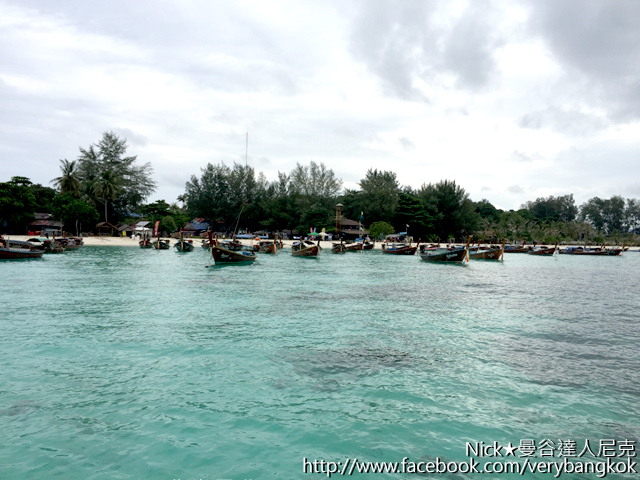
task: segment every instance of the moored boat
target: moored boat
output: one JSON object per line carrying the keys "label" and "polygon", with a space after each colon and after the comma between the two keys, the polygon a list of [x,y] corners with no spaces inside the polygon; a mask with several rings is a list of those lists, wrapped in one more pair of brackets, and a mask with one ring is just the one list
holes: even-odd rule
{"label": "moored boat", "polygon": [[387,254],[404,255],[414,255],[418,247],[417,245],[413,246],[409,243],[410,244],[400,243],[382,243],[382,252]]}
{"label": "moored boat", "polygon": [[42,257],[44,250],[36,246],[29,242],[23,241],[19,241],[4,239],[0,234],[0,259],[21,259],[38,258]]}
{"label": "moored boat", "polygon": [[556,243],[553,247],[541,246],[537,247],[526,253],[530,255],[551,256],[556,252],[558,247],[558,243]]}
{"label": "moored boat", "polygon": [[432,249],[427,249],[419,254],[422,260],[436,262],[461,263],[467,259],[467,247],[461,246],[462,247],[447,248],[443,247]]}
{"label": "moored boat", "polygon": [[527,243],[523,241],[521,245],[505,245],[504,250],[505,253],[526,253],[530,251],[531,247],[524,244]]}
{"label": "moored boat", "polygon": [[475,250],[469,250],[469,258],[477,260],[499,260],[503,259],[504,255],[504,241],[501,246],[492,246],[483,248],[479,245]]}
{"label": "moored boat", "polygon": [[166,250],[170,249],[170,242],[167,240],[163,240],[159,238],[157,240],[152,243],[153,248],[157,250]]}
{"label": "moored boat", "polygon": [[257,256],[255,253],[237,250],[231,250],[219,244],[217,237],[212,238],[210,233],[209,244],[213,260],[215,265],[222,264],[245,264],[252,263],[256,260]]}
{"label": "moored boat", "polygon": [[143,239],[139,241],[140,248],[146,249],[149,248],[153,248],[153,246],[152,242],[150,238],[143,238]]}
{"label": "moored boat", "polygon": [[291,252],[293,256],[302,257],[318,257],[320,249],[319,245],[316,244],[308,240],[302,241],[294,242],[291,247]]}
{"label": "moored boat", "polygon": [[623,251],[626,251],[624,244],[622,247],[618,248],[607,249],[603,244],[601,247],[590,248],[581,246],[575,247],[568,247],[564,249],[560,249],[559,252],[561,254],[573,255],[592,256],[617,256],[621,255]]}

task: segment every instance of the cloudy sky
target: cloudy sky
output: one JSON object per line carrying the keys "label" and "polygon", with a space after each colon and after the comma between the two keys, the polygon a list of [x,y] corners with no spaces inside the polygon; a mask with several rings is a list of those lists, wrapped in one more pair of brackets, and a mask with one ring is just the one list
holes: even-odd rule
{"label": "cloudy sky", "polygon": [[455,179],[476,201],[485,198],[501,209],[509,209],[543,196],[573,194],[578,205],[595,196],[640,198],[640,2],[636,0],[532,0],[510,1],[470,0],[346,0],[324,1],[112,0],[106,3],[83,0],[0,0],[0,182],[20,175],[47,186],[59,173],[60,159],[77,159],[79,149],[98,142],[107,130],[127,139],[130,154],[153,165],[157,191],[149,200],[175,201],[189,178],[208,163],[248,163],[272,180],[298,163],[321,162],[333,170],[347,188],[355,188],[369,168],[395,171],[401,184],[417,188],[424,183]]}

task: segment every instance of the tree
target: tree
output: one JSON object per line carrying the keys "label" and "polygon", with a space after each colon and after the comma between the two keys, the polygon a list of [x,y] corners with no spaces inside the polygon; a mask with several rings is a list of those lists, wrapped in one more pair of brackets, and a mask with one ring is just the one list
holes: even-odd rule
{"label": "tree", "polygon": [[573,194],[558,197],[550,196],[546,198],[539,197],[534,201],[526,202],[521,208],[526,209],[536,218],[545,221],[562,221],[567,222],[575,220],[578,213],[578,209],[573,198]]}
{"label": "tree", "polygon": [[121,189],[121,179],[115,176],[115,174],[111,171],[107,170],[102,172],[97,180],[93,183],[93,190],[97,198],[102,199],[105,211],[105,222],[108,222],[108,202],[115,199],[116,195]]}
{"label": "tree", "polygon": [[383,238],[387,235],[392,235],[395,231],[393,226],[386,222],[382,221],[372,223],[369,227],[369,235],[373,238]]}
{"label": "tree", "polygon": [[599,231],[610,234],[615,231],[622,232],[625,221],[625,200],[619,196],[614,196],[609,199],[602,199],[598,197],[593,197],[580,207],[580,218],[594,226]]}
{"label": "tree", "polygon": [[[80,191],[91,201],[103,203],[106,198],[111,200],[114,212],[117,216],[136,209],[155,189],[156,185],[151,177],[153,170],[149,162],[141,166],[136,164],[137,156],[125,156],[128,147],[125,139],[121,139],[112,132],[105,132],[101,141],[96,145],[92,145],[86,149],[80,148],[80,154],[77,167],[81,185]],[[110,183],[117,187],[113,190],[105,197],[105,177],[110,178]],[[114,193],[113,197],[109,194]]]}
{"label": "tree", "polygon": [[392,222],[398,202],[398,195],[400,191],[400,187],[394,172],[388,171],[379,171],[376,169],[369,169],[363,179],[358,183],[361,189],[360,202],[361,211],[366,212],[367,218],[380,221]]}
{"label": "tree", "polygon": [[52,212],[53,216],[63,222],[67,231],[75,230],[77,235],[80,233],[82,225],[89,225],[93,226],[99,218],[99,214],[95,208],[84,201],[74,197],[70,192],[63,195],[58,195],[54,198],[52,206]]}
{"label": "tree", "polygon": [[394,223],[395,227],[398,231],[405,231],[406,225],[410,225],[412,236],[418,238],[427,239],[428,234],[433,228],[433,217],[427,211],[419,199],[407,193],[400,193],[397,207],[395,213],[395,219]]}
{"label": "tree", "polygon": [[69,193],[77,198],[80,194],[81,185],[76,161],[69,162],[66,158],[59,162],[61,162],[60,168],[62,172],[62,175],[52,180],[54,184],[59,190],[62,195]]}
{"label": "tree", "polygon": [[0,228],[10,233],[15,232],[26,233],[26,229],[27,223],[33,219],[36,206],[37,205],[35,197],[31,190],[32,181],[25,177],[12,177],[11,182],[0,183]]}
{"label": "tree", "polygon": [[469,199],[468,195],[463,188],[456,185],[455,181],[444,180],[436,184],[423,185],[417,193],[427,212],[432,212],[435,233],[440,239],[461,238],[478,229],[480,216],[475,210],[474,203]]}

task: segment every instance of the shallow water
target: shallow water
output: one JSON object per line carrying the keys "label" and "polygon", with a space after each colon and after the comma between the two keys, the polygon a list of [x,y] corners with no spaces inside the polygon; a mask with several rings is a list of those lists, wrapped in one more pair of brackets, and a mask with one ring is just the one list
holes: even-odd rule
{"label": "shallow water", "polygon": [[[261,255],[254,265],[205,268],[210,262],[204,249],[184,254],[129,247],[84,247],[77,251],[35,260],[0,262],[0,432],[0,478],[131,479],[275,479],[328,477],[303,471],[303,458],[331,461],[394,461],[467,460],[466,441],[518,445],[522,439],[575,439],[580,451],[587,438],[595,451],[601,439],[636,441],[640,435],[639,286],[640,254],[595,258],[563,256],[545,258],[507,253],[504,262],[473,261],[467,266],[425,263],[417,257],[394,257],[376,251],[333,255],[325,250],[319,259],[293,258],[287,249],[274,256]],[[410,478],[407,474],[379,474],[373,478]],[[567,474],[562,478],[597,478]],[[538,473],[525,478],[550,478]]]}

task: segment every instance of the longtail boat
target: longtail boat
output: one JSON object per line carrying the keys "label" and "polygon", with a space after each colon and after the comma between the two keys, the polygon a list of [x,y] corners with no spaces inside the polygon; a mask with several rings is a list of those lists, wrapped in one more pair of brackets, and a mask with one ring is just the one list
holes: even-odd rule
{"label": "longtail boat", "polygon": [[170,245],[169,241],[158,238],[157,240],[153,242],[153,248],[157,250],[166,250],[170,249]]}
{"label": "longtail boat", "polygon": [[0,259],[20,259],[39,258],[43,256],[44,250],[28,242],[20,241],[15,241],[4,239],[0,234]]}
{"label": "longtail boat", "polygon": [[526,241],[522,241],[522,245],[506,245],[504,248],[504,252],[507,253],[526,253],[530,251],[532,249],[528,246],[525,246]]}
{"label": "longtail boat", "polygon": [[392,243],[388,244],[383,242],[382,247],[382,252],[387,254],[404,255],[415,255],[418,245],[412,246],[411,243],[407,244],[403,243]]}
{"label": "longtail boat", "polygon": [[263,253],[274,254],[278,252],[278,248],[282,248],[281,243],[279,243],[277,235],[275,235],[273,241],[269,240],[260,240],[256,247],[256,251]]}
{"label": "longtail boat", "polygon": [[215,265],[222,264],[249,264],[256,260],[257,255],[251,252],[231,250],[219,243],[216,235],[214,239],[211,232],[209,234],[209,241],[212,257]]}
{"label": "longtail boat", "polygon": [[180,252],[190,252],[194,250],[193,240],[186,240],[185,241],[183,232],[181,230],[180,235],[180,240],[173,246]]}
{"label": "longtail boat", "polygon": [[139,244],[140,248],[146,249],[149,248],[153,248],[153,244],[151,239],[149,238],[143,238],[143,239],[139,241]]}
{"label": "longtail boat", "polygon": [[469,253],[469,244],[472,237],[468,237],[467,245],[455,247],[447,247],[425,248],[420,254],[421,259],[425,261],[436,262],[461,263],[469,260],[468,251]]}
{"label": "longtail boat", "polygon": [[558,243],[556,243],[555,246],[551,247],[541,246],[528,252],[526,252],[530,255],[552,256],[556,251],[558,248]]}
{"label": "longtail boat", "polygon": [[348,242],[343,244],[347,252],[362,251],[364,246],[363,243],[355,242]]}
{"label": "longtail boat", "polygon": [[624,250],[625,252],[625,248],[624,244],[621,248],[606,249],[603,243],[602,247],[596,248],[589,248],[580,246],[578,247],[568,247],[564,249],[559,250],[559,254],[579,255],[588,256],[616,256],[621,255]]}
{"label": "longtail boat", "polygon": [[504,255],[504,247],[505,243],[504,240],[500,247],[496,246],[492,246],[487,248],[482,248],[479,246],[474,250],[469,250],[469,258],[478,260],[499,260],[503,259]]}
{"label": "longtail boat", "polygon": [[307,240],[303,241],[294,242],[291,247],[291,252],[293,256],[302,257],[306,257],[317,258],[319,254],[320,249],[319,244],[315,244],[312,242]]}
{"label": "longtail boat", "polygon": [[341,253],[345,253],[347,250],[342,239],[340,239],[340,243],[333,243],[332,245],[331,252],[337,254]]}

